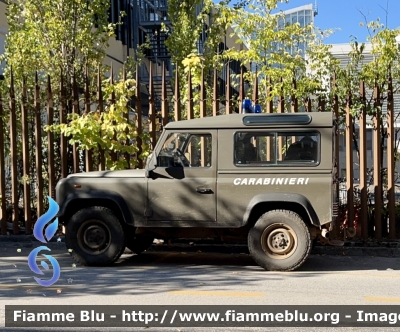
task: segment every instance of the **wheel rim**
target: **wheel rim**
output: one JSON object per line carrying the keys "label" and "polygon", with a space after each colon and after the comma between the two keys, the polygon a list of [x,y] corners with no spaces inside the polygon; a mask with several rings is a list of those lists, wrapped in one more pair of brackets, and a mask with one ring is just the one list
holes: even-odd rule
{"label": "wheel rim", "polygon": [[262,234],[261,239],[262,248],[266,255],[272,258],[277,259],[285,259],[291,256],[296,250],[298,241],[297,236],[293,229],[289,226],[284,224],[272,224],[265,229]]}
{"label": "wheel rim", "polygon": [[87,253],[93,255],[97,255],[102,253],[106,251],[110,244],[110,231],[106,224],[102,221],[93,219],[85,221],[81,226],[78,231],[78,243],[80,247]]}

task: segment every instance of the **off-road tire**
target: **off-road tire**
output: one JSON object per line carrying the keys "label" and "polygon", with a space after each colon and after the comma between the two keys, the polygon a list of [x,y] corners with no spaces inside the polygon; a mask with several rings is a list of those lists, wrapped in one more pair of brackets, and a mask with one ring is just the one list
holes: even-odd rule
{"label": "off-road tire", "polygon": [[127,240],[126,247],[131,251],[136,254],[139,254],[143,252],[149,248],[153,243],[154,242],[154,238],[153,237],[135,236],[134,238],[129,240],[129,243]]}
{"label": "off-road tire", "polygon": [[[112,211],[107,208],[99,206],[94,206],[82,209],[75,213],[66,225],[66,243],[68,250],[72,249],[71,254],[75,261],[83,265],[92,266],[100,266],[109,265],[115,262],[122,254],[125,248],[124,241],[124,232],[121,223]],[[94,236],[98,236],[101,245],[96,249],[94,244],[95,240],[93,240]]]}
{"label": "off-road tire", "polygon": [[[261,216],[250,230],[248,236],[248,245],[250,254],[258,265],[269,271],[291,271],[296,269],[302,265],[310,253],[312,242],[308,228],[301,218],[298,214],[288,210],[274,210],[266,213]],[[281,237],[284,239],[288,238],[290,241],[285,241],[283,247],[275,245]],[[288,250],[287,255],[285,251],[281,254],[276,252],[280,250]],[[282,248],[286,246],[287,249]]]}

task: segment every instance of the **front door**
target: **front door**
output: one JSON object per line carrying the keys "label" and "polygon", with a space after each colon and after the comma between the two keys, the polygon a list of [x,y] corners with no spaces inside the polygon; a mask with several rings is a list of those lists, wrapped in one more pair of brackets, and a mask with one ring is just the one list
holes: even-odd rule
{"label": "front door", "polygon": [[148,220],[158,224],[163,223],[167,226],[186,226],[198,227],[216,223],[216,178],[217,130],[211,130],[200,131],[195,130],[180,132],[166,132],[164,143],[157,147],[157,168],[151,172],[148,182]]}

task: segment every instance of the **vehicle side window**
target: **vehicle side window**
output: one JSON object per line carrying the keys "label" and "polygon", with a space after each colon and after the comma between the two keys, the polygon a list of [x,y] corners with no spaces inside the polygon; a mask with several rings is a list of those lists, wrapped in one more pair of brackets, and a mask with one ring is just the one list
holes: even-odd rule
{"label": "vehicle side window", "polygon": [[234,162],[236,166],[249,166],[253,167],[262,166],[314,166],[318,165],[320,158],[320,134],[315,131],[305,131],[303,132],[267,132],[240,132],[235,134],[234,143]]}
{"label": "vehicle side window", "polygon": [[172,133],[168,135],[158,156],[158,166],[163,167],[210,167],[212,158],[212,134],[184,133]]}

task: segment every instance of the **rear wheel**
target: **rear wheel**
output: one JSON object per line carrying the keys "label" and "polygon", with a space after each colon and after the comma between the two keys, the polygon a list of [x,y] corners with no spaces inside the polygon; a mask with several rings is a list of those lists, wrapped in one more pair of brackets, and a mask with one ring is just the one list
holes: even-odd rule
{"label": "rear wheel", "polygon": [[276,271],[291,271],[301,266],[309,255],[312,242],[308,228],[298,214],[287,210],[273,210],[264,214],[258,219],[253,228],[249,231],[248,238],[248,244],[250,253],[255,261],[262,267],[267,270]]}
{"label": "rear wheel", "polygon": [[75,260],[83,265],[90,265],[95,266],[108,265],[116,261],[122,255],[124,248],[124,232],[121,223],[111,210],[104,207],[95,206],[82,209],[73,215],[66,227],[66,244],[68,249],[72,249],[71,254]]}

